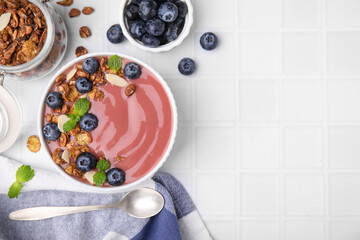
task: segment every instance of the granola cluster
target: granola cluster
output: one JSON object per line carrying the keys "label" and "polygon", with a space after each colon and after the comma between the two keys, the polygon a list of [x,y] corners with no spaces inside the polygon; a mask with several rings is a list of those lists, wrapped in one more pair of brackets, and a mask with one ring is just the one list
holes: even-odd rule
{"label": "granola cluster", "polygon": [[23,64],[33,59],[41,50],[45,43],[47,35],[47,26],[44,15],[36,5],[26,0],[0,0],[0,15],[7,14],[12,14],[4,29],[1,29],[0,34],[0,64],[12,66]]}

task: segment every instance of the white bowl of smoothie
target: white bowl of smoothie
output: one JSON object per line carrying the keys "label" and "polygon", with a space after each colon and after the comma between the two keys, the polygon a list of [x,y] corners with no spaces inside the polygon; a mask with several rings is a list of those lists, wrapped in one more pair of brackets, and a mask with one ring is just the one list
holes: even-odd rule
{"label": "white bowl of smoothie", "polygon": [[[55,76],[51,79],[43,98],[39,113],[39,134],[42,143],[49,155],[49,159],[60,173],[72,182],[85,188],[103,192],[127,191],[153,176],[166,160],[169,155],[175,140],[177,125],[177,113],[175,101],[170,89],[162,77],[152,68],[138,59],[118,53],[108,52],[100,52],[79,57],[70,62],[60,69]],[[98,69],[91,74],[87,67],[83,69],[83,62],[96,59],[99,64]],[[129,63],[134,63],[140,67],[141,74],[136,78],[132,75],[124,75],[124,68],[126,68],[125,73],[134,73],[134,68],[126,67]],[[89,107],[87,111],[77,115],[80,103],[89,102]],[[108,175],[112,169],[121,169],[124,178],[119,181],[118,171],[112,171],[114,175]],[[122,64],[118,71],[113,65],[121,58]],[[109,58],[116,55],[118,60],[110,62]],[[103,183],[98,181],[106,175],[106,179]],[[97,121],[93,120],[89,115],[95,115]],[[69,120],[76,124],[68,124]],[[70,130],[69,125],[75,126]]]}

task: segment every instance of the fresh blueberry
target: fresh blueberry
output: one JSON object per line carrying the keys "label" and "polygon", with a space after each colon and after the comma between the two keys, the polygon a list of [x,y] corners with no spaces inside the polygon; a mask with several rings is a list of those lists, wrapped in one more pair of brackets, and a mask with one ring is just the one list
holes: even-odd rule
{"label": "fresh blueberry", "polygon": [[121,28],[119,24],[115,24],[110,27],[107,32],[107,37],[110,42],[114,44],[116,44],[120,43],[124,40],[124,36]]}
{"label": "fresh blueberry", "polygon": [[218,44],[218,40],[216,35],[214,33],[208,32],[202,35],[200,39],[200,43],[201,47],[205,50],[212,50],[216,48]]}
{"label": "fresh blueberry", "polygon": [[131,0],[131,2],[129,3],[139,5],[140,4],[142,0]]}
{"label": "fresh blueberry", "polygon": [[146,23],[142,20],[136,20],[130,23],[130,32],[132,36],[138,39],[142,39],[140,38],[146,33],[145,26],[146,28]]}
{"label": "fresh blueberry", "polygon": [[179,63],[178,65],[178,69],[181,74],[186,75],[191,75],[195,70],[195,63],[192,59],[188,58],[183,58]]}
{"label": "fresh blueberry", "polygon": [[80,121],[80,125],[81,129],[82,129],[89,132],[90,131],[94,130],[98,125],[98,121],[97,117],[93,114],[89,113],[87,113],[81,117]]}
{"label": "fresh blueberry", "polygon": [[46,139],[50,141],[54,141],[58,139],[61,133],[56,123],[48,123],[48,124],[44,126],[43,130],[43,134]]}
{"label": "fresh blueberry", "polygon": [[157,4],[155,1],[151,0],[142,0],[139,5],[139,11],[138,13],[141,19],[142,19],[145,21],[149,20],[156,16],[157,12]]}
{"label": "fresh blueberry", "polygon": [[111,168],[107,173],[107,181],[110,185],[114,186],[118,186],[124,183],[125,179],[125,175],[124,171],[118,168]]}
{"label": "fresh blueberry", "polygon": [[127,5],[125,9],[125,14],[126,18],[130,20],[134,20],[138,18],[139,14],[138,16],[138,9],[139,9],[138,5],[134,4],[129,4],[131,5]]}
{"label": "fresh blueberry", "polygon": [[174,3],[168,2],[166,2],[161,5],[160,6],[158,10],[158,16],[162,21],[167,22],[174,22],[176,19],[178,15],[178,8]]}
{"label": "fresh blueberry", "polygon": [[163,37],[166,41],[167,43],[173,41],[178,38],[178,37],[182,31],[184,24],[184,19],[180,18],[179,18],[175,20],[175,22],[168,24],[165,32],[164,33]]}
{"label": "fresh blueberry", "polygon": [[165,28],[165,23],[159,19],[154,19],[146,22],[146,31],[151,34],[155,36],[159,36],[164,32]]}
{"label": "fresh blueberry", "polygon": [[127,64],[126,65],[124,68],[124,75],[129,79],[136,79],[140,77],[141,73],[141,69],[139,65],[135,63],[132,62]]}
{"label": "fresh blueberry", "polygon": [[98,61],[94,58],[92,57],[88,57],[90,58],[86,58],[83,62],[82,66],[84,71],[90,74],[94,73],[98,70],[99,66],[99,65]]}
{"label": "fresh blueberry", "polygon": [[84,77],[81,77],[76,80],[75,86],[79,93],[87,93],[91,91],[92,87],[92,82],[88,79]]}
{"label": "fresh blueberry", "polygon": [[47,106],[53,109],[57,109],[62,107],[64,100],[61,93],[57,92],[52,92],[48,94],[46,98],[46,102]]}
{"label": "fresh blueberry", "polygon": [[89,152],[83,152],[78,155],[76,159],[76,165],[79,171],[80,170],[82,172],[87,172],[95,168],[97,164],[97,160],[95,156]]}
{"label": "fresh blueberry", "polygon": [[183,18],[185,17],[188,12],[188,8],[186,3],[182,0],[176,0],[175,3],[175,4],[178,8],[178,17]]}
{"label": "fresh blueberry", "polygon": [[159,46],[160,44],[160,40],[156,37],[150,34],[145,34],[142,38],[142,43],[146,46],[154,48]]}

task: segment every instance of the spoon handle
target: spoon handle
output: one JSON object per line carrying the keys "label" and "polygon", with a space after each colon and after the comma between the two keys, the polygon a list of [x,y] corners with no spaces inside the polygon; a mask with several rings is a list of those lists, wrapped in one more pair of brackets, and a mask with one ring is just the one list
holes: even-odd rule
{"label": "spoon handle", "polygon": [[38,220],[46,219],[58,216],[61,216],[76,213],[91,211],[109,208],[113,207],[113,205],[109,204],[111,205],[97,205],[89,206],[67,207],[36,207],[24,209],[16,211],[13,212],[9,214],[9,218],[12,220],[23,220],[27,221]]}

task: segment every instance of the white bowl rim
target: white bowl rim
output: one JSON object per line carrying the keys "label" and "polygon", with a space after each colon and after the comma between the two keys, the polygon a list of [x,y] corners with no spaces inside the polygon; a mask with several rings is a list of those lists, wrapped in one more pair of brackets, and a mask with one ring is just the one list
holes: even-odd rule
{"label": "white bowl rim", "polygon": [[171,42],[167,44],[154,48],[148,47],[138,42],[132,37],[127,28],[124,19],[124,9],[128,1],[129,0],[121,0],[121,3],[119,11],[119,22],[122,29],[123,33],[128,40],[129,41],[134,45],[140,48],[141,49],[152,52],[161,52],[168,51],[181,44],[184,40],[189,34],[194,21],[194,16],[193,12],[194,12],[193,6],[191,2],[191,0],[183,0],[187,5],[188,9],[188,12],[186,17],[185,24],[181,33],[178,38]]}
{"label": "white bowl rim", "polygon": [[[178,116],[177,109],[174,97],[171,90],[166,82],[160,74],[147,64],[140,60],[134,57],[124,54],[116,52],[97,52],[95,53],[87,54],[72,60],[60,68],[53,76],[49,82],[41,99],[42,103],[39,110],[38,117],[38,130],[39,136],[41,143],[44,147],[47,152],[52,164],[58,171],[62,175],[66,178],[84,188],[85,190],[102,193],[111,193],[127,191],[134,188],[145,181],[152,177],[161,167],[165,162],[169,155],[173,147],[175,141],[177,130],[178,120]],[[153,73],[163,87],[167,95],[171,105],[172,111],[172,125],[173,123],[172,130],[170,140],[165,153],[158,163],[145,175],[141,178],[135,181],[125,185],[108,187],[99,187],[88,184],[77,180],[68,174],[59,166],[52,160],[52,156],[48,150],[46,141],[43,136],[42,130],[43,118],[43,109],[45,104],[44,100],[46,97],[57,76],[76,63],[90,57],[111,56],[116,55],[138,63]]]}

